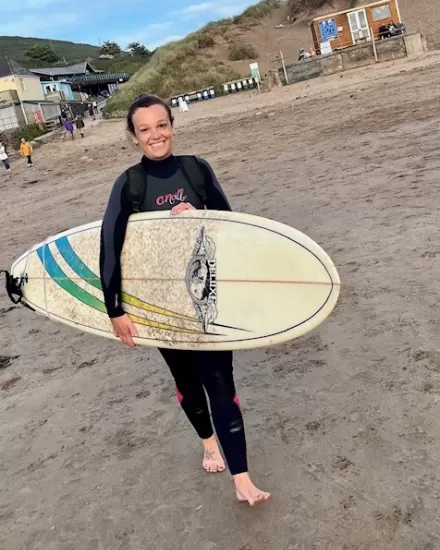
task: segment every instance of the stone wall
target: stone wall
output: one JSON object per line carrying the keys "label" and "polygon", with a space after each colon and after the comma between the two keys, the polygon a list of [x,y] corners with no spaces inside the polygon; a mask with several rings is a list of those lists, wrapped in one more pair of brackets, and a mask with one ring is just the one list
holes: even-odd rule
{"label": "stone wall", "polygon": [[[300,62],[295,63],[286,67],[288,82],[290,84],[321,76],[329,75],[351,69],[362,67],[376,63],[373,46],[371,42],[365,44],[352,47],[324,56],[319,56]],[[402,37],[397,37],[375,42],[378,60],[380,62],[390,61],[412,55],[421,54],[424,50],[422,36],[418,33]],[[282,67],[278,69],[281,81],[285,85],[287,81]]]}

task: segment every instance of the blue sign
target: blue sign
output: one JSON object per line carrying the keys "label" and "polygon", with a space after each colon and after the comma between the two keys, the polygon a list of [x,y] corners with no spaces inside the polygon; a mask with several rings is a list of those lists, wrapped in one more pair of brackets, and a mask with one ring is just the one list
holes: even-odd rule
{"label": "blue sign", "polygon": [[319,26],[321,37],[321,42],[327,42],[334,39],[338,39],[338,31],[335,19],[331,19],[319,22]]}

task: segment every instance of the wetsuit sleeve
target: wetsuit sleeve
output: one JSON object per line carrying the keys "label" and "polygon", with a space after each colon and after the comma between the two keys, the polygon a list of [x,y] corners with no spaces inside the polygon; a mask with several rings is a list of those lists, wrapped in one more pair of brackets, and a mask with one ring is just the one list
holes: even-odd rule
{"label": "wetsuit sleeve", "polygon": [[100,239],[100,275],[105,304],[109,317],[112,318],[121,316],[125,313],[122,307],[121,292],[121,263],[120,259],[125,237],[128,219],[132,212],[130,203],[124,189],[126,177],[123,173],[116,181],[112,190],[102,223]]}
{"label": "wetsuit sleeve", "polygon": [[220,185],[214,172],[208,162],[204,159],[198,158],[200,164],[207,177],[205,178],[206,184],[207,201],[206,205],[208,209],[232,211],[232,209],[226,196]]}

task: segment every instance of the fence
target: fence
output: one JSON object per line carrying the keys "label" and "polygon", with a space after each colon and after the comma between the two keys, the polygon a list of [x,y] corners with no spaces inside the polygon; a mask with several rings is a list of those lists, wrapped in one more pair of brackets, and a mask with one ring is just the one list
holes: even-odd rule
{"label": "fence", "polygon": [[381,62],[390,61],[406,57],[408,55],[422,53],[424,50],[422,36],[418,33],[391,38],[385,40],[371,41],[363,45],[355,46],[326,55],[316,56],[299,62],[295,59],[284,58],[281,52],[276,61],[281,82],[285,84],[291,84],[316,77],[328,75]]}

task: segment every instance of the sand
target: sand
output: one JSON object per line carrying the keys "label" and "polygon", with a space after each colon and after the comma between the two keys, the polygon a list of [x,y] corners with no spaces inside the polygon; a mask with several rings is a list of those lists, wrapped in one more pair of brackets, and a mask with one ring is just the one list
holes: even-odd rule
{"label": "sand", "polygon": [[[154,348],[129,350],[118,343],[88,335],[48,320],[22,308],[14,308],[2,292],[0,302],[0,548],[7,550],[383,550],[434,550],[440,548],[439,499],[440,421],[439,274],[440,264],[439,225],[440,55],[432,55],[320,79],[258,96],[245,94],[192,106],[190,114],[177,114],[176,131],[177,152],[197,153],[211,161],[235,209],[272,218],[291,225],[311,236],[329,253],[339,269],[343,287],[339,304],[330,318],[312,333],[282,346],[236,353],[235,373],[246,424],[251,472],[257,484],[273,493],[271,501],[257,509],[235,502],[229,474],[209,475],[202,472],[199,442],[177,403],[170,374]],[[0,170],[2,204],[0,266],[8,268],[18,255],[50,234],[101,218],[115,177],[139,157],[127,141],[121,121],[105,121],[90,128],[86,138],[42,146],[34,152],[35,168],[27,169],[24,160],[14,160],[11,180]]]}

